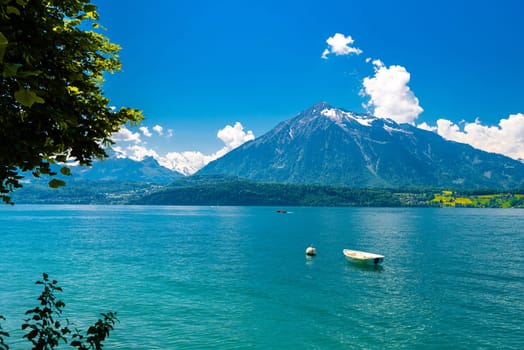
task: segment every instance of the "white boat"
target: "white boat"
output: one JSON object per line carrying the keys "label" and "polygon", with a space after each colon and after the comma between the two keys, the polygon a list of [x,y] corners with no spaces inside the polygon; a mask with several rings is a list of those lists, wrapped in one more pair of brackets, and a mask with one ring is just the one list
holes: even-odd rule
{"label": "white boat", "polygon": [[383,262],[384,256],[382,255],[371,253],[366,252],[347,249],[342,250],[344,254],[348,259],[348,260],[355,263],[364,264],[377,265]]}

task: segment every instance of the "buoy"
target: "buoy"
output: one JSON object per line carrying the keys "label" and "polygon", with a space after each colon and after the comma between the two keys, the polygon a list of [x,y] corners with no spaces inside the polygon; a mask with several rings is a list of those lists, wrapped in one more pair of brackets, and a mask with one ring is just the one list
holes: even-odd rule
{"label": "buoy", "polygon": [[315,256],[316,254],[316,250],[312,244],[311,246],[310,246],[306,249],[305,254],[308,256]]}

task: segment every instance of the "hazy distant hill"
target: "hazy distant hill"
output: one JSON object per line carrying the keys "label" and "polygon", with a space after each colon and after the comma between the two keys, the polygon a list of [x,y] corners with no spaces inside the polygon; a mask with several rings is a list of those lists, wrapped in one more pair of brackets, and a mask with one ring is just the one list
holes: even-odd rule
{"label": "hazy distant hill", "polygon": [[235,149],[219,159],[212,162],[198,172],[199,175],[216,174],[235,176],[257,181],[302,184],[315,184],[377,188],[430,187],[510,189],[524,187],[524,164],[507,157],[478,150],[468,145],[445,140],[435,133],[423,130],[408,124],[399,124],[389,119],[382,119],[369,115],[359,115],[336,108],[322,102],[281,123],[264,135]]}
{"label": "hazy distant hill", "polygon": [[99,161],[95,161],[91,167],[71,167],[72,173],[71,179],[75,181],[80,180],[95,180],[112,181],[135,182],[145,182],[162,184],[166,184],[184,176],[183,174],[168,169],[162,166],[152,157],[147,157],[141,161],[136,161],[126,158],[121,158],[112,157]]}
{"label": "hazy distant hill", "polygon": [[[48,184],[50,177],[43,175],[39,178],[35,178],[29,173],[25,174],[23,188],[17,190],[12,194],[12,198],[15,203],[61,203],[84,204],[123,204],[157,190],[163,186],[185,176],[161,166],[152,158],[147,158],[141,161],[111,157],[101,161],[95,161],[91,167],[85,167],[71,166],[71,176],[56,175],[66,182],[66,186],[55,189],[50,188]],[[58,173],[58,167],[53,167],[54,171]]]}

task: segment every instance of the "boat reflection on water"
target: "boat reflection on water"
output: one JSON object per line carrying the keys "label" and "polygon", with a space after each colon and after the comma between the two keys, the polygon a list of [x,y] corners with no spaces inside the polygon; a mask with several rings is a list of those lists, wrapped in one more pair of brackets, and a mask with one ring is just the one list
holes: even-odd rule
{"label": "boat reflection on water", "polygon": [[385,268],[381,265],[376,265],[360,264],[356,264],[349,261],[347,261],[346,265],[346,269],[349,269],[353,271],[362,272],[383,272]]}

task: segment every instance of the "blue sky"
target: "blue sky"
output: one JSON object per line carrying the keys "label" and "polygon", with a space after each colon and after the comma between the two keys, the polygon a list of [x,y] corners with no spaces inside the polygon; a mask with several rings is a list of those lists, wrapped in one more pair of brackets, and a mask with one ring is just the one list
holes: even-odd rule
{"label": "blue sky", "polygon": [[350,111],[380,114],[399,113],[398,121],[408,122],[436,132],[447,138],[518,158],[524,158],[524,29],[521,22],[524,4],[517,0],[483,1],[329,1],[275,1],[101,0],[97,2],[101,25],[107,28],[105,34],[114,42],[122,46],[121,57],[123,71],[108,77],[103,89],[113,105],[139,108],[146,114],[141,129],[131,127],[115,137],[122,153],[130,157],[154,156],[168,166],[188,173],[245,141],[261,135],[280,123],[321,100]]}

